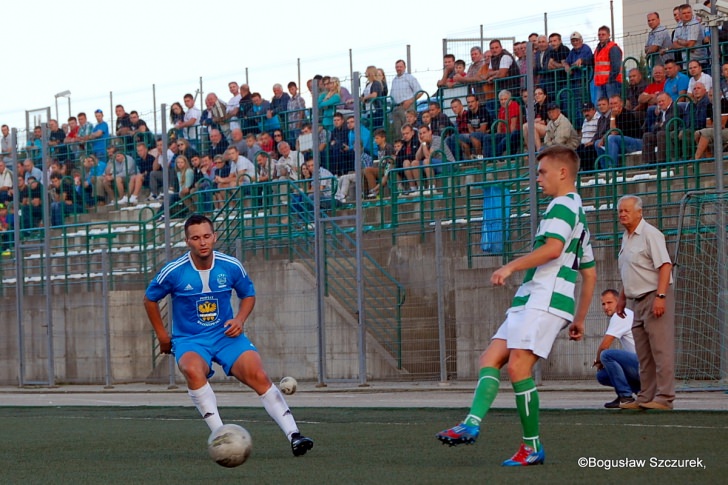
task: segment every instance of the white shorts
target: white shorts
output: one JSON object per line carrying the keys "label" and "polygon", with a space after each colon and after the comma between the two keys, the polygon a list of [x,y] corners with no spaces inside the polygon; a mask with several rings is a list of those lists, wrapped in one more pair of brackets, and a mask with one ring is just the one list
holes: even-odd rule
{"label": "white shorts", "polygon": [[530,350],[536,355],[542,358],[547,358],[551,350],[558,333],[570,323],[565,319],[541,310],[533,309],[524,309],[519,311],[508,312],[506,319],[492,338],[506,341],[508,349],[521,349]]}

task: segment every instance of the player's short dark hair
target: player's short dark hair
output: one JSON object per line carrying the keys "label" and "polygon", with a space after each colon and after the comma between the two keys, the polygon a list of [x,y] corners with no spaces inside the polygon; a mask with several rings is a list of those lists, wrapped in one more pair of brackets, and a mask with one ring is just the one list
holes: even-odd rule
{"label": "player's short dark hair", "polygon": [[188,228],[193,225],[198,225],[206,223],[209,224],[210,228],[214,230],[214,227],[212,222],[208,217],[203,214],[193,214],[186,219],[184,226],[185,236],[188,237]]}
{"label": "player's short dark hair", "polygon": [[387,137],[387,133],[385,129],[379,128],[374,131],[373,136],[377,137],[378,136]]}
{"label": "player's short dark hair", "polygon": [[537,161],[539,161],[547,157],[564,163],[569,169],[572,176],[576,177],[580,166],[580,159],[575,150],[563,145],[552,145],[542,150],[536,157]]}
{"label": "player's short dark hair", "polygon": [[603,297],[609,294],[613,295],[616,299],[617,298],[619,297],[619,293],[616,289],[610,288],[605,290],[601,293],[602,298]]}

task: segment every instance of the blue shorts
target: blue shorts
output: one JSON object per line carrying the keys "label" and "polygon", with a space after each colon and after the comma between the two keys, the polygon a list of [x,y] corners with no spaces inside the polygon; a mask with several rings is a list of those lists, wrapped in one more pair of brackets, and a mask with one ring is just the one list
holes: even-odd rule
{"label": "blue shorts", "polygon": [[250,341],[245,334],[235,337],[228,337],[221,331],[213,335],[197,335],[189,337],[180,337],[173,339],[173,343],[172,352],[175,356],[177,363],[186,352],[193,352],[201,356],[206,362],[210,370],[207,376],[209,379],[214,373],[212,366],[212,362],[219,364],[223,369],[225,373],[229,376],[233,365],[244,352],[251,350],[257,352],[257,348]]}

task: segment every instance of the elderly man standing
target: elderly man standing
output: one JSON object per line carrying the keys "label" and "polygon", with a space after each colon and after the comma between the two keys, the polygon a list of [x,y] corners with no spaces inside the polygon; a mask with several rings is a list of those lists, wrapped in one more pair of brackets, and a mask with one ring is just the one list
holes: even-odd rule
{"label": "elderly man standing", "polygon": [[642,198],[632,195],[621,197],[618,203],[619,221],[625,229],[618,259],[618,264],[623,285],[617,305],[617,315],[626,317],[625,307],[631,309],[634,314],[632,330],[639,362],[641,389],[635,402],[620,403],[622,409],[647,409],[672,410],[675,396],[674,369],[674,314],[675,302],[672,287],[672,265],[663,234],[642,218]]}
{"label": "elderly man standing", "polygon": [[411,108],[415,109],[414,105],[417,99],[423,95],[424,93],[417,79],[406,71],[406,65],[405,61],[400,59],[395,64],[396,76],[392,81],[391,88],[389,93],[393,100],[394,108],[392,113],[393,119],[393,132],[398,134],[406,121],[405,113]]}

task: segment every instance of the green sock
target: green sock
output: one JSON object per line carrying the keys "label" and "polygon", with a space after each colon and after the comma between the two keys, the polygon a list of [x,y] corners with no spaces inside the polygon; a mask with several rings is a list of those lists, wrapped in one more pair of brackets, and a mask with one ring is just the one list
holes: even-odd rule
{"label": "green sock", "polygon": [[512,383],[515,394],[517,409],[521,420],[523,431],[523,442],[537,452],[541,447],[539,436],[539,395],[533,378],[529,377],[520,381]]}
{"label": "green sock", "polygon": [[490,408],[498,392],[499,384],[500,370],[492,367],[485,367],[480,370],[478,383],[475,390],[472,405],[469,413],[465,418],[464,423],[470,425],[479,426],[482,420]]}

